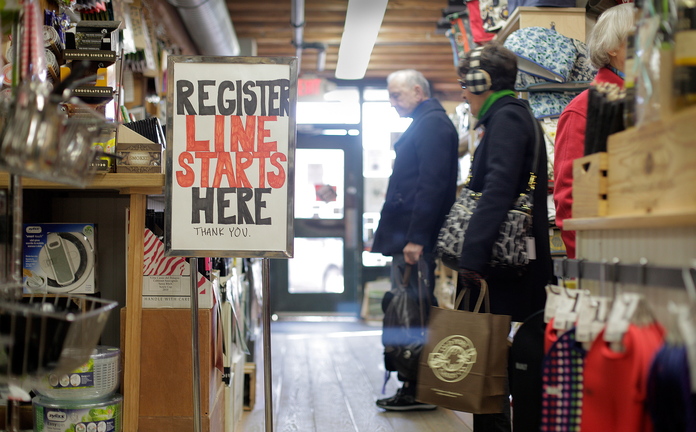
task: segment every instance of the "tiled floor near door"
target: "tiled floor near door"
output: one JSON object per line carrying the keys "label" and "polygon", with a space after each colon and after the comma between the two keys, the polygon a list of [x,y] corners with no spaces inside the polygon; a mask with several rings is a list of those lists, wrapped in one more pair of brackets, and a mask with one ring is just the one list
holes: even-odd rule
{"label": "tiled floor near door", "polygon": [[[471,416],[440,408],[433,411],[409,412],[385,412],[374,405],[378,398],[392,395],[398,387],[395,375],[389,380],[383,396],[384,370],[382,362],[381,327],[379,323],[372,325],[361,322],[274,322],[271,327],[273,406],[274,432],[471,432]],[[254,409],[243,414],[241,431],[246,432],[265,432],[265,401],[263,379],[263,364],[260,357],[262,349],[259,341],[257,348],[257,387]]]}

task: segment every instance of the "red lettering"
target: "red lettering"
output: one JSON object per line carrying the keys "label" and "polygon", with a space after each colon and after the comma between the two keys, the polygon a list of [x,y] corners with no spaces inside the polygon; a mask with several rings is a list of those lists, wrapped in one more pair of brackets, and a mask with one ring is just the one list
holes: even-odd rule
{"label": "red lettering", "polygon": [[195,157],[201,161],[201,170],[200,177],[201,175],[200,183],[200,187],[205,188],[209,187],[210,182],[209,177],[210,164],[210,160],[217,158],[217,153],[211,152],[196,152]]}
{"label": "red lettering", "polygon": [[196,116],[192,115],[186,115],[186,150],[192,152],[205,151],[209,151],[209,140],[195,140],[195,122]]}
{"label": "red lettering", "polygon": [[268,157],[269,159],[270,154],[266,152],[261,153],[254,153],[253,157],[258,160],[259,168],[259,185],[258,187],[262,188],[266,188],[265,161]]}
{"label": "red lettering", "polygon": [[189,164],[193,163],[194,159],[192,154],[188,152],[181,152],[178,157],[179,166],[183,168],[183,171],[177,171],[176,174],[177,183],[182,187],[190,187],[194,184],[195,178],[195,174],[193,170],[189,165]]}
{"label": "red lettering", "polygon": [[256,116],[246,116],[246,127],[242,124],[241,117],[237,116],[231,116],[231,141],[230,145],[231,151],[240,151],[240,146],[242,151],[252,152],[254,145],[254,134],[256,123]]}
{"label": "red lettering", "polygon": [[226,176],[230,187],[236,187],[236,181],[234,175],[234,171],[230,153],[219,153],[213,183],[213,188],[219,188],[221,185],[223,176]]}
{"label": "red lettering", "polygon": [[277,141],[265,142],[265,138],[270,137],[270,131],[265,128],[265,121],[276,121],[278,116],[259,116],[257,124],[257,151],[262,152],[273,152],[277,151]]}
{"label": "red lettering", "polygon": [[269,187],[277,189],[280,188],[285,184],[286,180],[286,174],[281,162],[286,162],[287,158],[285,154],[280,152],[276,152],[270,156],[270,161],[271,165],[278,169],[277,173],[268,172],[268,178]]}
{"label": "red lettering", "polygon": [[224,152],[224,116],[218,115],[215,116],[214,137],[215,152]]}
{"label": "red lettering", "polygon": [[246,175],[245,170],[251,166],[253,162],[253,158],[251,153],[247,152],[238,152],[236,160],[237,182],[237,187],[245,187],[250,188],[252,186],[248,179]]}

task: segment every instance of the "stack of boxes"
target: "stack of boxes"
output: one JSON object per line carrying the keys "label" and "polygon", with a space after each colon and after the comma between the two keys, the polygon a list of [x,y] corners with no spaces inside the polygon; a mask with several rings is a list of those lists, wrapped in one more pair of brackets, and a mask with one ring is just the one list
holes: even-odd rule
{"label": "stack of boxes", "polygon": [[98,345],[89,360],[80,367],[68,373],[52,373],[44,377],[34,390],[38,394],[32,401],[35,431],[122,432],[122,413],[123,397],[116,393],[119,383],[120,352],[117,348]]}

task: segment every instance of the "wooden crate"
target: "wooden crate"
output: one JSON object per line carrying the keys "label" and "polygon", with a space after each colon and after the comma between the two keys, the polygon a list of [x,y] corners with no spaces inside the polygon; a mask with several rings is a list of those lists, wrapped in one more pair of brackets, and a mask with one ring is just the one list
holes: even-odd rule
{"label": "wooden crate", "polygon": [[607,177],[608,159],[607,153],[602,152],[576,159],[573,163],[573,189],[572,218],[579,218],[603,216],[607,216],[607,199],[608,181]]}
{"label": "wooden crate", "polygon": [[693,213],[696,209],[696,120],[696,106],[675,114],[668,120],[662,121],[658,120],[638,128],[633,128],[610,136],[608,142],[608,216]]}
{"label": "wooden crate", "polygon": [[[140,366],[139,421],[138,432],[156,432],[164,430],[175,432],[188,432],[193,430],[193,396],[191,320],[191,309],[143,309],[141,325],[141,359]],[[217,313],[214,309],[199,309],[199,349],[202,432],[223,432],[225,415],[224,404],[224,385],[222,381],[222,350]],[[122,311],[122,318],[125,313],[125,307]]]}

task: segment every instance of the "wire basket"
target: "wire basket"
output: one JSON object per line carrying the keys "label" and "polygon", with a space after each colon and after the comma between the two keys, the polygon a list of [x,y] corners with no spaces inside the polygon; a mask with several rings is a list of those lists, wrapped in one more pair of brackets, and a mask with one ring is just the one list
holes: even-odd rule
{"label": "wire basket", "polygon": [[[71,118],[66,115],[63,97],[52,93],[47,83],[29,82],[21,85],[17,88],[15,97],[9,104],[7,100],[0,101],[0,112],[5,120],[0,122],[0,169],[22,176],[80,187],[85,187],[91,180],[96,171],[92,164],[98,156],[98,150],[92,145],[113,126],[97,113],[76,118]],[[74,105],[87,106],[76,98],[70,98],[65,102]]]}
{"label": "wire basket", "polygon": [[94,351],[111,311],[116,307],[117,302],[90,297],[69,295],[31,295],[23,298],[21,302],[0,301],[0,383],[6,379],[9,384],[20,383],[30,378],[38,378],[48,373],[67,373],[84,364]]}

